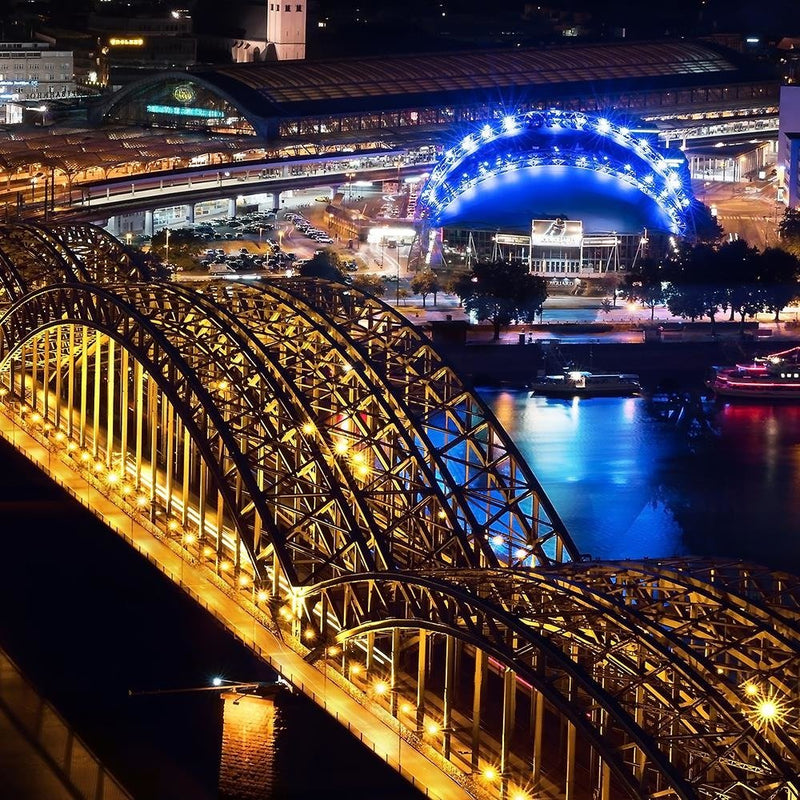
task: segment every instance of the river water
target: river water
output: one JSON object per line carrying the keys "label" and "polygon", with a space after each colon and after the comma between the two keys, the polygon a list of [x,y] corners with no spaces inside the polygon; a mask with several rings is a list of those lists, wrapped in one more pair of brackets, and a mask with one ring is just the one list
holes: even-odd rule
{"label": "river water", "polygon": [[[214,675],[245,681],[270,679],[268,671],[197,606],[6,445],[0,443],[0,521],[3,533],[3,578],[0,582],[0,643],[57,706],[138,799],[147,800],[211,800],[215,797],[221,728],[219,699],[208,693],[129,696],[128,691],[206,686]],[[800,406],[722,405],[711,410],[710,432],[698,434],[657,417],[644,398],[603,398],[568,401],[529,397],[526,392],[481,392],[533,468],[581,550],[598,558],[655,557],[692,554],[742,557],[800,573]],[[420,796],[303,698],[292,697],[279,710],[275,786],[279,800],[341,796],[354,800],[411,800]]]}

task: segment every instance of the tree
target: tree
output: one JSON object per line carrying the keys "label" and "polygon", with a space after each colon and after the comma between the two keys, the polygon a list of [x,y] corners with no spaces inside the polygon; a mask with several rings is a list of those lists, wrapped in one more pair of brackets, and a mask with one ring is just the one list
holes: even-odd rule
{"label": "tree", "polygon": [[617,291],[623,280],[622,274],[615,272],[606,272],[600,279],[600,284],[603,289],[612,299],[612,307],[616,309]]}
{"label": "tree", "polygon": [[426,308],[426,299],[428,294],[434,294],[434,306],[436,302],[435,296],[441,289],[436,275],[431,269],[427,269],[416,275],[411,281],[410,286],[412,293],[421,295],[422,298],[423,308]]}
{"label": "tree", "polygon": [[778,230],[781,242],[781,248],[791,253],[796,256],[800,257],[800,210],[791,208],[787,208],[779,225]]}
{"label": "tree", "polygon": [[600,307],[602,312],[606,314],[610,313],[613,307],[614,307],[610,298],[606,297],[601,300]]}
{"label": "tree", "polygon": [[759,261],[759,276],[762,289],[763,304],[766,309],[774,313],[775,323],[780,321],[780,311],[790,302],[800,296],[800,259],[792,253],[780,248],[767,248],[761,253]]}
{"label": "tree", "polygon": [[456,291],[462,301],[467,312],[475,314],[479,320],[490,320],[493,324],[495,340],[499,339],[500,328],[515,320],[533,323],[548,295],[545,279],[530,275],[523,264],[498,261],[476,263],[470,274],[457,282]]}
{"label": "tree", "polygon": [[320,278],[341,283],[345,282],[342,270],[342,262],[340,256],[333,249],[327,248],[318,252],[300,267],[299,274],[304,277],[311,277]]}
{"label": "tree", "polygon": [[352,287],[368,294],[379,297],[384,295],[386,291],[386,285],[377,275],[360,274],[353,276]]}
{"label": "tree", "polygon": [[627,302],[637,302],[651,310],[651,321],[653,320],[655,307],[664,303],[666,299],[664,269],[660,263],[649,258],[639,260],[635,271],[626,275],[623,291]]}
{"label": "tree", "polygon": [[[169,263],[185,269],[190,269],[197,266],[197,257],[206,249],[206,241],[189,229],[163,229],[151,239],[151,251],[163,262],[167,262],[167,250],[169,254]],[[169,230],[169,246],[167,249],[167,234]]]}
{"label": "tree", "polygon": [[695,241],[700,243],[713,244],[718,242],[722,238],[724,231],[717,218],[711,213],[711,209],[699,200],[695,200],[689,208],[688,217],[690,221],[690,225],[693,229],[694,237]]}
{"label": "tree", "polygon": [[670,280],[666,294],[667,307],[673,315],[687,317],[693,321],[699,317],[709,316],[713,330],[717,312],[727,303],[723,265],[724,260],[719,257],[715,248],[708,244],[701,243],[682,249],[676,260],[669,265]]}

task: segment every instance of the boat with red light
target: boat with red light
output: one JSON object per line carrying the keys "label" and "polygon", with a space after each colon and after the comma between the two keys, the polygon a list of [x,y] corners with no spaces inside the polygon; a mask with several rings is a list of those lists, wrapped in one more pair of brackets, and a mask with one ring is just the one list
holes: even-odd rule
{"label": "boat with red light", "polygon": [[723,367],[713,367],[713,374],[707,384],[716,396],[726,398],[738,398],[774,400],[800,400],[800,347],[794,347],[787,350],[755,358],[749,363]]}

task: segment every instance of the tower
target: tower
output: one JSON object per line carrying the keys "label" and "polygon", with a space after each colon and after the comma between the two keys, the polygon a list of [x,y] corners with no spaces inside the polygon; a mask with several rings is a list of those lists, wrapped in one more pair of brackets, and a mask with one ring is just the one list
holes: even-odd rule
{"label": "tower", "polygon": [[305,59],[306,33],[306,12],[307,0],[297,0],[276,2],[268,0],[267,27],[267,42],[274,47],[278,61]]}

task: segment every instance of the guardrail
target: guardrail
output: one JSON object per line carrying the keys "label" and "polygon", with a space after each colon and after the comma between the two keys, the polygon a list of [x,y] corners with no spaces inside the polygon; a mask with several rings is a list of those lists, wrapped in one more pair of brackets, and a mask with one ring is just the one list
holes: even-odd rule
{"label": "guardrail", "polygon": [[7,654],[0,650],[0,710],[6,714],[16,728],[35,749],[73,796],[82,800],[133,800],[131,796],[109,772],[52,705],[40,695]]}

